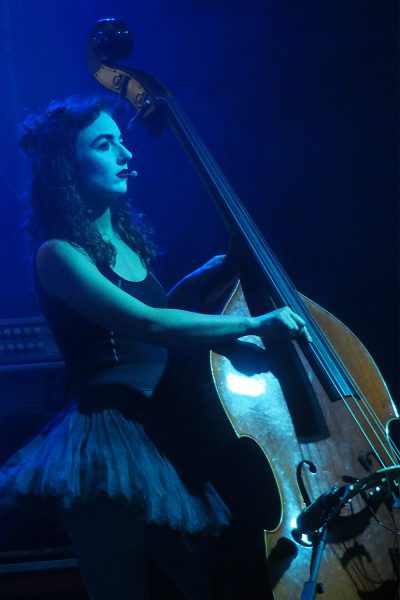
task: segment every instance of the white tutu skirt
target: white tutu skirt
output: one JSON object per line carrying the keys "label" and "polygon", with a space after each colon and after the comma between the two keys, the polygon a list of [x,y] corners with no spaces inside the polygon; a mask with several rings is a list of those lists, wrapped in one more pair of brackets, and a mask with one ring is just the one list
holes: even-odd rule
{"label": "white tutu skirt", "polygon": [[117,408],[106,408],[91,412],[81,412],[77,406],[73,406],[59,415],[27,445],[12,456],[0,469],[0,508],[29,503],[29,498],[36,503],[38,499],[55,503],[61,509],[70,509],[76,505],[90,502],[98,496],[106,496],[113,499],[124,500],[135,507],[145,522],[168,526],[186,533],[206,532],[217,535],[221,526],[229,523],[230,512],[210,483],[202,482],[194,492],[187,487],[171,462],[159,448],[151,441],[142,425],[127,417]]}

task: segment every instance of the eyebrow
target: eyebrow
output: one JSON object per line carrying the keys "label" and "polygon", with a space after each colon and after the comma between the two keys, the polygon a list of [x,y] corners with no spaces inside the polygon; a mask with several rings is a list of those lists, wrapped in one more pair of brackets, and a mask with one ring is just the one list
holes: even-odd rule
{"label": "eyebrow", "polygon": [[[92,141],[90,145],[94,144],[101,139],[104,138],[108,140],[113,141],[117,137],[112,134],[106,134],[104,133],[97,136]],[[118,137],[119,141],[123,141],[123,137],[122,132]]]}

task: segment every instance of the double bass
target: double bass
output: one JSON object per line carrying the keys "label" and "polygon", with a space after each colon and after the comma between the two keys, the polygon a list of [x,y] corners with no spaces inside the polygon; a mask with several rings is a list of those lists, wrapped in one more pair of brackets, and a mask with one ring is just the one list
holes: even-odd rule
{"label": "double bass", "polygon": [[119,65],[119,61],[128,59],[132,48],[131,34],[124,24],[113,19],[102,19],[90,32],[88,52],[90,69],[99,83],[128,101],[136,111],[136,116],[156,135],[166,125],[172,128],[208,190],[230,234],[241,274],[223,309],[224,313],[238,315],[259,314],[278,307],[288,306],[305,320],[312,341],[292,340],[282,343],[267,342],[255,336],[247,336],[230,345],[214,349],[209,356],[212,378],[219,402],[217,422],[223,416],[225,428],[240,450],[250,457],[250,464],[265,470],[268,475],[254,492],[263,498],[257,516],[249,515],[249,522],[260,524],[265,553],[268,584],[274,600],[311,599],[322,593],[326,600],[399,599],[400,562],[399,491],[400,469],[400,419],[382,376],[365,347],[347,327],[323,308],[297,291],[207,148],[166,86],[149,73]]}

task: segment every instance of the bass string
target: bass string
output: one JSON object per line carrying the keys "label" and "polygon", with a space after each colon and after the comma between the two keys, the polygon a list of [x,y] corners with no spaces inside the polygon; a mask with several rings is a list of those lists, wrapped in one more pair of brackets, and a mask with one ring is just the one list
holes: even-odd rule
{"label": "bass string", "polygon": [[[352,417],[374,453],[383,466],[386,466],[374,444],[355,414],[337,382],[337,374],[343,371],[357,393],[352,397],[360,412],[391,462],[395,464],[394,456],[399,460],[400,454],[396,451],[392,455],[393,449],[388,443],[384,427],[375,411],[334,349],[329,343],[324,334],[300,299],[295,291],[294,287],[263,239],[258,229],[252,221],[245,208],[235,193],[206,146],[189,122],[179,105],[172,99],[168,98],[167,103],[174,117],[189,143],[189,148],[201,162],[219,197],[223,197],[232,217],[241,234],[245,239],[256,255],[265,254],[267,248],[268,260],[264,259],[263,264],[272,264],[273,269],[268,269],[268,275],[276,290],[284,290],[280,292],[283,303],[289,305],[305,319],[308,327],[312,322],[311,332],[312,337],[319,340],[312,344],[316,359],[327,374]],[[251,223],[246,228],[242,223]],[[336,370],[336,377],[332,372]]]}

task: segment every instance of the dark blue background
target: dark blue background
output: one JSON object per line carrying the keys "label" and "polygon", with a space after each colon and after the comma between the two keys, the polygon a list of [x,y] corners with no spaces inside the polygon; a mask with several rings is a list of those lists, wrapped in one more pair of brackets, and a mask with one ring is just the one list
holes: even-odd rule
{"label": "dark blue background", "polygon": [[[334,2],[274,0],[140,0],[0,0],[0,56],[2,91],[0,118],[1,278],[0,318],[38,314],[38,309],[31,284],[30,269],[25,261],[23,188],[27,169],[16,144],[16,126],[27,110],[43,107],[49,100],[75,93],[101,92],[86,66],[86,42],[88,31],[100,17],[115,16],[125,21],[135,33],[135,52],[129,64],[158,76],[173,92],[208,145],[298,288],[343,320],[362,339],[378,363],[396,399],[398,395],[398,257],[398,159],[397,2],[390,0],[338,0]],[[135,155],[131,165],[139,171],[139,177],[131,183],[131,196],[156,227],[158,243],[166,250],[159,262],[160,277],[167,286],[210,256],[225,251],[228,239],[215,210],[171,132],[165,131],[159,140],[151,138],[138,124],[130,142]]]}

